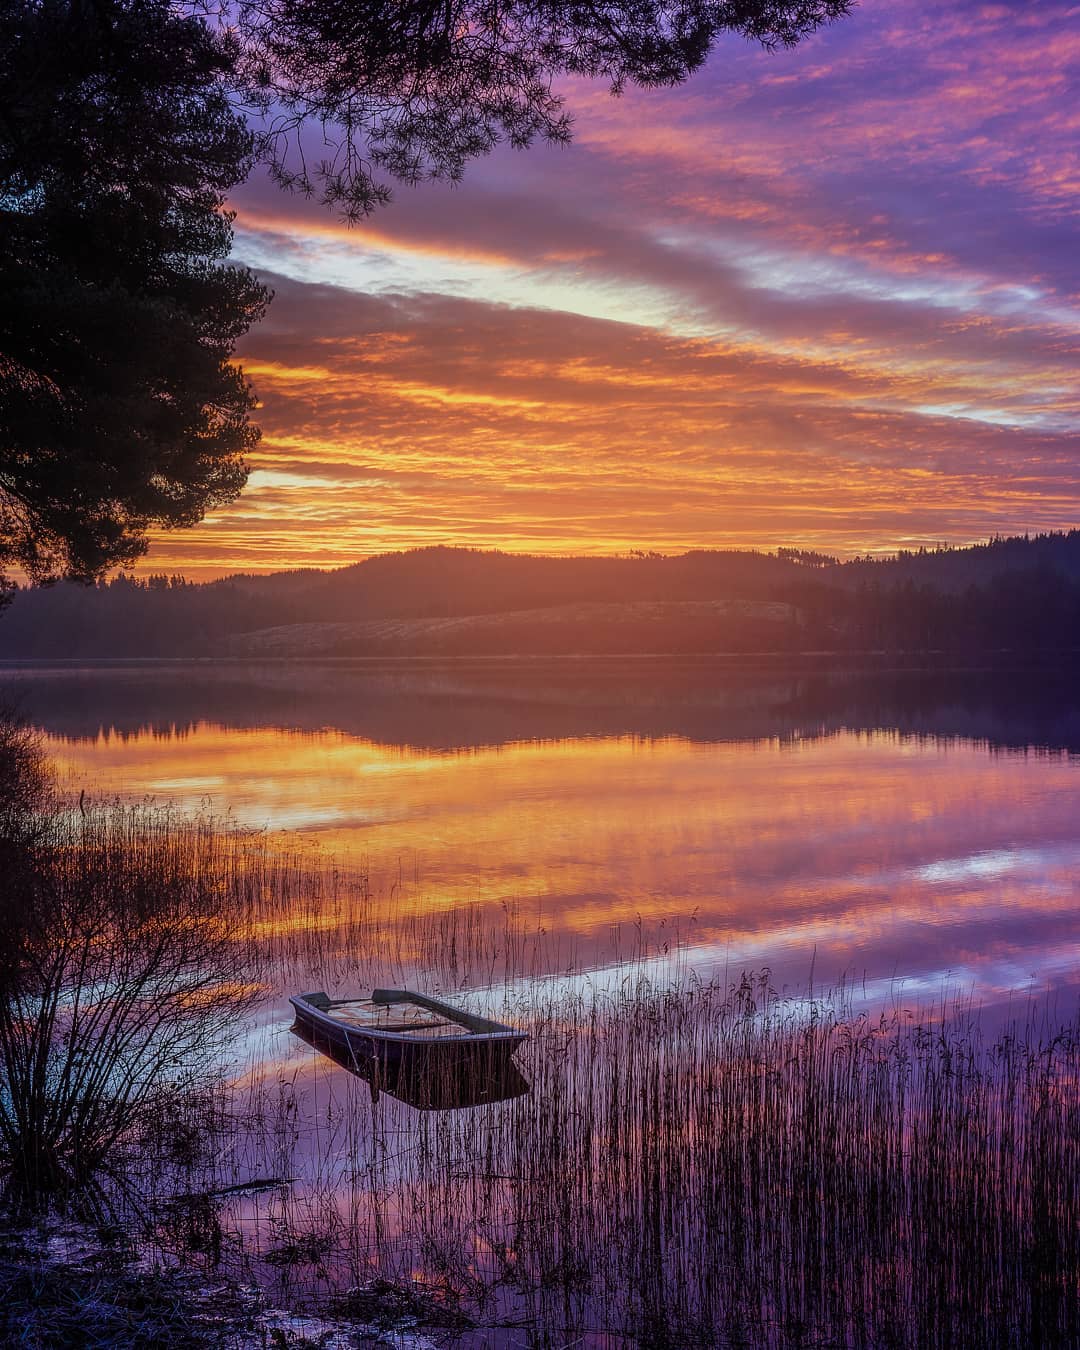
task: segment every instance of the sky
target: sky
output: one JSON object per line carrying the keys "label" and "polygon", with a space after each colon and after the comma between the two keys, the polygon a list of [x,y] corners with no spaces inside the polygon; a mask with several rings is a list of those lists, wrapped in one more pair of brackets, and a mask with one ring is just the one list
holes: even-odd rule
{"label": "sky", "polygon": [[612,98],[603,85],[572,81],[562,88],[576,128],[571,146],[499,151],[468,166],[463,184],[397,188],[394,201],[356,228],[257,175],[237,193],[235,259],[253,267],[277,293],[267,319],[246,337],[238,356],[258,392],[263,435],[245,494],[194,529],[157,535],[142,569],[205,578],[233,572],[340,566],[385,551],[440,543],[553,554],[801,545],[843,556],[1080,525],[1080,136],[1080,3],[865,0],[852,16],[791,50],[770,53],[729,37],[685,86]]}

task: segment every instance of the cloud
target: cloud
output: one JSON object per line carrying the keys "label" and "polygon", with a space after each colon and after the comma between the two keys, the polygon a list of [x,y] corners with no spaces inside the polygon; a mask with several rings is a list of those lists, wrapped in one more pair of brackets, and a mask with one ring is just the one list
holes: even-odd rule
{"label": "cloud", "polygon": [[247,494],[198,531],[159,538],[151,561],[205,574],[238,566],[330,565],[383,549],[437,541],[562,551],[806,543],[844,552],[1076,523],[1080,466],[1080,401],[1075,377],[1080,316],[1074,243],[1080,167],[1076,144],[1080,38],[1072,6],[868,0],[851,16],[793,51],[771,54],[725,40],[703,73],[676,91],[630,91],[620,100],[578,81],[564,89],[578,129],[574,146],[497,153],[470,167],[464,186],[401,190],[394,205],[357,229],[257,178],[237,196],[238,255],[273,275],[278,298],[241,353],[261,397],[264,437]]}

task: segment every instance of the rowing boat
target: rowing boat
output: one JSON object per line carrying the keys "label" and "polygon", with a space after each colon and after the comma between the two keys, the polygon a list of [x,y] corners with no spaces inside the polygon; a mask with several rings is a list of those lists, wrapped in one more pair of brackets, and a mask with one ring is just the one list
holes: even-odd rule
{"label": "rowing boat", "polygon": [[374,1060],[385,1070],[422,1067],[432,1064],[463,1065],[480,1061],[491,1063],[508,1058],[527,1038],[527,1033],[429,997],[406,990],[375,989],[370,998],[331,1000],[325,992],[309,992],[290,997],[298,1025],[312,1034],[348,1051],[353,1060]]}
{"label": "rowing boat", "polygon": [[354,1054],[347,1046],[334,1042],[297,1020],[292,1027],[292,1034],[319,1051],[349,1073],[367,1083],[374,1101],[383,1092],[420,1111],[445,1111],[487,1105],[515,1098],[528,1093],[530,1086],[511,1055],[479,1056],[472,1062],[443,1062],[437,1059],[422,1063],[404,1063],[394,1071],[381,1064],[377,1058]]}

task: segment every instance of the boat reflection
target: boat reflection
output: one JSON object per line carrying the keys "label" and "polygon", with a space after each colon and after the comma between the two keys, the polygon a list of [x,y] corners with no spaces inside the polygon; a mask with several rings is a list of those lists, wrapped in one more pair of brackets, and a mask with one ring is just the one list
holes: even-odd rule
{"label": "boat reflection", "polygon": [[445,1111],[490,1104],[519,1097],[530,1091],[530,1083],[506,1055],[476,1056],[465,1062],[456,1059],[427,1057],[423,1062],[407,1062],[395,1067],[350,1052],[349,1048],[297,1024],[291,1028],[292,1034],[332,1060],[342,1068],[369,1084],[374,1102],[382,1092],[418,1110]]}

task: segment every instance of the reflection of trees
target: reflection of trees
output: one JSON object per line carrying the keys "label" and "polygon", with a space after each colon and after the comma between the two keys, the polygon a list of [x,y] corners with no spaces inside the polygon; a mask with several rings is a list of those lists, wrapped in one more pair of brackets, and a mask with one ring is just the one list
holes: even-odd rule
{"label": "reflection of trees", "polygon": [[989,670],[895,671],[854,675],[725,670],[712,661],[669,659],[639,661],[549,661],[465,662],[401,667],[306,663],[163,665],[35,671],[22,687],[27,711],[45,731],[77,742],[105,737],[170,739],[192,733],[200,723],[236,731],[273,727],[318,733],[328,728],[381,745],[450,751],[529,740],[557,741],[600,736],[680,737],[703,744],[780,738],[807,741],[845,731],[895,730],[899,735],[980,741],[1001,748],[1036,746],[1073,753],[1080,749],[1080,688],[1070,668],[999,672]]}
{"label": "reflection of trees", "polygon": [[260,858],[240,835],[222,839],[210,829],[139,808],[85,804],[67,811],[48,796],[24,734],[5,724],[0,742],[21,741],[25,753],[8,759],[5,795],[24,804],[36,796],[34,817],[19,809],[0,816],[8,922],[0,952],[0,1058],[5,1076],[0,1096],[0,1161],[10,1196],[23,1199],[93,1190],[99,1174],[116,1174],[135,1128],[167,1116],[218,1064],[224,1037],[258,996],[259,986],[248,982],[246,953],[237,941],[241,916],[232,901],[237,882]]}

